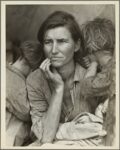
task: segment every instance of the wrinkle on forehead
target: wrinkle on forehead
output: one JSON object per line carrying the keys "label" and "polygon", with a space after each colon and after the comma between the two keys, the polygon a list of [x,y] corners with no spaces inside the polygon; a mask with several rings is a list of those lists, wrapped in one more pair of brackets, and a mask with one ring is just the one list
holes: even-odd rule
{"label": "wrinkle on forehead", "polygon": [[57,28],[50,29],[46,31],[45,36],[45,40],[47,38],[48,39],[52,39],[50,38],[55,39],[53,38],[58,39],[63,39],[64,38],[65,39],[72,38],[70,31],[66,28],[68,27],[55,27]]}

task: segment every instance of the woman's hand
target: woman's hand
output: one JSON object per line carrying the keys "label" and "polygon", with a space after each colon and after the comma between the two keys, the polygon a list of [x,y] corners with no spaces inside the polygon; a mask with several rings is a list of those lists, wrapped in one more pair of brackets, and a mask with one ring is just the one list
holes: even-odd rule
{"label": "woman's hand", "polygon": [[54,90],[58,90],[64,87],[64,83],[61,76],[60,75],[55,68],[51,68],[53,69],[51,71],[50,66],[51,65],[50,58],[49,60],[48,58],[44,60],[40,66],[40,68],[44,73],[47,79],[50,80],[54,89]]}
{"label": "woman's hand", "polygon": [[48,58],[44,60],[40,66],[40,68],[44,73],[47,79],[50,80],[50,86],[52,91],[51,96],[49,100],[50,103],[46,113],[45,114],[42,120],[44,122],[42,123],[44,128],[41,141],[43,143],[51,143],[55,137],[59,124],[61,112],[63,99],[64,89],[64,83],[61,76],[60,75],[55,68],[50,68],[51,63],[49,58],[48,60]]}

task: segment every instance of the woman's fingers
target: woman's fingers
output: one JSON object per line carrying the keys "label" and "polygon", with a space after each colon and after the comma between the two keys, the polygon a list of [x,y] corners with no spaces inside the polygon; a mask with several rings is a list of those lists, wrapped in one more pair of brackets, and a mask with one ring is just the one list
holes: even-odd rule
{"label": "woman's fingers", "polygon": [[51,64],[49,59],[47,58],[48,59],[44,60],[40,66],[40,69],[43,70],[44,73],[46,71],[46,67],[50,65]]}
{"label": "woman's fingers", "polygon": [[50,68],[51,64],[50,59],[46,58],[48,59],[43,60],[45,61],[41,63],[43,64],[40,65],[40,68],[44,73],[47,79],[53,81],[51,82],[55,88],[56,89],[60,87],[63,87],[63,83],[62,79],[60,75],[55,68],[52,68],[52,71]]}
{"label": "woman's fingers", "polygon": [[45,70],[47,64],[50,63],[50,59],[46,58],[48,59],[46,59],[41,63],[40,68],[40,69]]}
{"label": "woman's fingers", "polygon": [[54,67],[51,72],[50,67],[51,63],[49,58],[48,60],[48,58],[44,60],[40,66],[40,69],[44,71],[43,72],[47,75],[48,78],[48,75],[51,79],[54,75],[57,75],[58,74],[56,69]]}
{"label": "woman's fingers", "polygon": [[[50,65],[51,65],[50,60],[48,58],[43,61],[42,64],[40,65],[40,68],[44,73],[47,79],[48,78],[49,79],[50,77],[49,75],[50,73],[49,72],[50,72]],[[49,72],[48,72],[49,71]]]}
{"label": "woman's fingers", "polygon": [[53,78],[53,74],[50,69],[50,67],[51,63],[50,63],[46,64],[46,66],[45,71],[48,76],[49,79],[52,79]]}

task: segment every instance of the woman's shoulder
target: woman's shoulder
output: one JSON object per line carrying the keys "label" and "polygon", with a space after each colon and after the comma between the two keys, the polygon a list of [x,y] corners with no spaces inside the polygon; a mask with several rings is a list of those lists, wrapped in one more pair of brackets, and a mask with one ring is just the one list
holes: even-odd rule
{"label": "woman's shoulder", "polygon": [[30,73],[27,78],[26,81],[28,84],[34,84],[32,85],[37,84],[41,84],[46,81],[46,79],[41,69],[36,69],[36,70]]}
{"label": "woman's shoulder", "polygon": [[86,69],[82,66],[80,65],[82,64],[76,63],[76,69],[75,73],[78,75],[80,80],[83,79],[84,76],[86,72]]}
{"label": "woman's shoulder", "polygon": [[29,74],[27,78],[40,78],[44,76],[42,70],[39,68],[35,70]]}

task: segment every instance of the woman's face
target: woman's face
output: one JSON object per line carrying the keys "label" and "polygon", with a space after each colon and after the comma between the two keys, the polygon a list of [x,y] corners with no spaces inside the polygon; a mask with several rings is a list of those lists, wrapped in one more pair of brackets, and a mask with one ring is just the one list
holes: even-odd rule
{"label": "woman's face", "polygon": [[68,27],[55,27],[57,28],[50,29],[46,31],[44,39],[44,52],[46,57],[50,59],[52,66],[57,67],[55,68],[61,67],[65,65],[71,61],[73,61],[74,53],[76,50],[76,44],[73,39],[70,32],[67,28]]}

